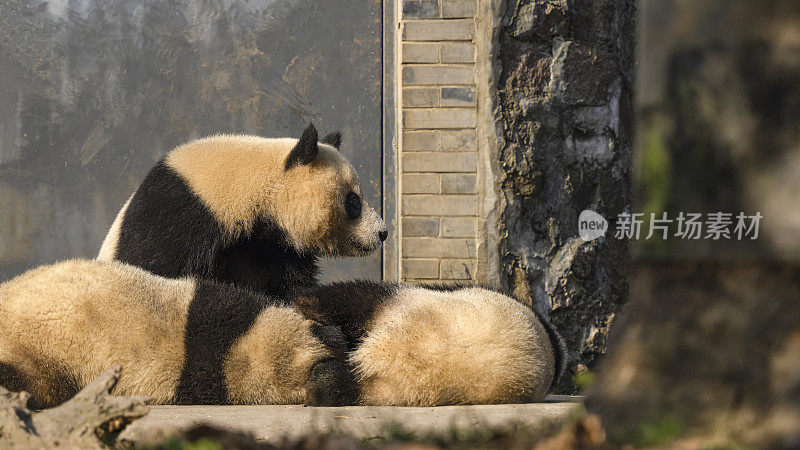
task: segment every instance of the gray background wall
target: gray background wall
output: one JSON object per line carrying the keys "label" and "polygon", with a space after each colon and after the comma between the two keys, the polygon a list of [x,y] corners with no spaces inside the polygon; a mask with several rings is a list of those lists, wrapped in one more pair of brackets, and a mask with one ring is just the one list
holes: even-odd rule
{"label": "gray background wall", "polygon": [[[339,128],[344,134],[343,150],[358,169],[368,202],[377,207],[381,205],[381,1],[341,0],[332,3],[309,0],[141,0],[74,0],[34,1],[0,0],[0,282],[33,266],[71,257],[94,257],[115,214],[152,165],[171,148],[187,140],[221,132],[251,133],[267,136],[298,136],[307,123],[312,120],[323,133]],[[328,278],[341,276],[380,277],[380,254],[327,267]]]}

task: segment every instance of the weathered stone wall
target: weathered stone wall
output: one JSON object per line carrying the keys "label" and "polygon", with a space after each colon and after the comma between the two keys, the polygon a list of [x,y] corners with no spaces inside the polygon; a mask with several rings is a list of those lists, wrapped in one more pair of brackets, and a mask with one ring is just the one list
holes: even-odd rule
{"label": "weathered stone wall", "polygon": [[[604,237],[587,243],[578,236],[578,216],[582,210],[591,209],[608,219],[612,230],[617,214],[630,209],[630,174],[632,130],[634,54],[634,0],[509,0],[505,6],[497,44],[495,78],[496,82],[497,166],[494,173],[501,192],[498,215],[500,278],[519,298],[531,298],[535,308],[548,312],[568,343],[568,368],[579,369],[578,363],[591,368],[604,352],[608,328],[627,296],[629,263],[628,243],[613,238],[613,230]],[[562,391],[574,390],[570,376],[562,378]]]}

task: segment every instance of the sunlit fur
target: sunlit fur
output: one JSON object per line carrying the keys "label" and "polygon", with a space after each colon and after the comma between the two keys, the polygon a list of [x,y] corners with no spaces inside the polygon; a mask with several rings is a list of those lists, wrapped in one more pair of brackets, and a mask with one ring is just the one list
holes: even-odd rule
{"label": "sunlit fur", "polygon": [[98,255],[97,259],[102,260],[113,260],[115,255],[124,216],[135,192],[128,199],[118,213],[102,244],[101,249]]}
{"label": "sunlit fur", "polygon": [[474,287],[452,291],[441,291],[401,284],[395,295],[379,308],[366,326],[367,334],[350,357],[358,374],[362,403],[372,405],[429,406],[455,404],[481,404],[533,402],[543,400],[553,380],[555,372],[554,349],[544,327],[531,309],[509,297],[493,291]]}
{"label": "sunlit fur", "polygon": [[308,165],[298,165],[284,171],[285,160],[299,140],[292,138],[271,139],[252,136],[222,135],[194,141],[177,148],[167,156],[166,161],[189,185],[228,232],[235,235],[248,232],[259,214],[270,218],[286,231],[295,248],[314,251],[324,255],[359,255],[373,250],[381,244],[376,234],[385,227],[375,210],[363,203],[364,214],[356,223],[348,222],[344,212],[344,198],[349,191],[362,195],[356,171],[337,149],[329,145],[320,143],[318,157]]}
{"label": "sunlit fur", "polygon": [[[184,338],[189,306],[195,293],[196,282],[190,279],[166,279],[134,267],[115,262],[72,260],[32,270],[0,285],[0,364],[20,375],[18,383],[32,394],[35,406],[46,407],[62,402],[115,363],[123,367],[122,375],[114,390],[115,395],[147,395],[153,397],[155,403],[169,403],[173,400],[185,358]],[[225,359],[224,371],[229,394],[233,403],[301,403],[305,395],[305,382],[314,363],[331,357],[331,352],[312,333],[312,322],[305,319],[292,308],[272,306],[261,311],[252,327],[236,341]]]}

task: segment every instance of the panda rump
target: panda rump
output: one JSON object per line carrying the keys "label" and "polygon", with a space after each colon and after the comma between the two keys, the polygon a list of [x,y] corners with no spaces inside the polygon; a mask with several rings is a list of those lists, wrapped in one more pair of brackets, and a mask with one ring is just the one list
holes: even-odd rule
{"label": "panda rump", "polygon": [[119,364],[124,370],[113,392],[117,395],[147,395],[160,404],[343,404],[355,401],[355,384],[344,360],[343,341],[337,327],[322,327],[305,318],[292,307],[272,298],[225,285],[190,279],[166,279],[132,266],[114,262],[72,260],[31,270],[0,286],[0,385],[15,391],[29,391],[35,408],[51,407],[65,401],[110,366]]}

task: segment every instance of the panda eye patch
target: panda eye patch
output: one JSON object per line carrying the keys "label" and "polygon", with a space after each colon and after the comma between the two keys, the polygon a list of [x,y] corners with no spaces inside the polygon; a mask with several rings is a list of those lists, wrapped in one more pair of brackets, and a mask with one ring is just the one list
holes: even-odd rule
{"label": "panda eye patch", "polygon": [[362,212],[362,203],[360,197],[355,193],[351,191],[347,195],[345,199],[345,211],[349,219],[356,219],[360,217]]}

